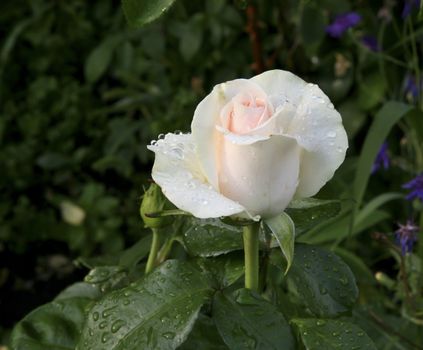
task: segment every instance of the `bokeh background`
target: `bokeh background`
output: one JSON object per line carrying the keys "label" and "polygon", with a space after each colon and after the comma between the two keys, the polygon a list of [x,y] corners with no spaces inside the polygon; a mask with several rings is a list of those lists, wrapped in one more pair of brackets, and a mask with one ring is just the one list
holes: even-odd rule
{"label": "bokeh background", "polygon": [[[153,157],[145,146],[160,134],[177,130],[189,131],[194,108],[216,83],[242,77],[247,78],[263,70],[275,68],[289,70],[306,80],[320,85],[341,113],[350,143],[347,160],[328,186],[319,194],[319,198],[342,198],[347,207],[351,200],[351,186],[364,139],[377,111],[388,100],[398,100],[419,108],[421,101],[420,65],[422,30],[415,1],[313,0],[270,0],[253,2],[224,0],[178,1],[160,19],[139,29],[129,28],[118,0],[89,1],[83,0],[1,0],[0,5],[0,343],[6,343],[10,328],[30,310],[54,297],[61,289],[84,276],[90,259],[116,254],[142,237],[144,230],[138,211],[143,188],[148,186]],[[396,293],[373,278],[377,271],[395,280],[399,266],[385,246],[371,234],[382,231],[392,241],[398,223],[411,219],[418,222],[421,205],[403,198],[406,192],[401,186],[422,171],[421,139],[417,138],[423,118],[416,121],[402,121],[391,132],[386,144],[387,167],[382,161],[371,176],[364,201],[384,193],[398,193],[348,237],[344,234],[339,241],[332,235],[314,242],[342,245],[352,256],[363,297],[383,305]],[[339,37],[330,28],[339,14],[357,13],[360,17],[344,23]],[[400,316],[391,304],[392,324],[398,323]],[[402,322],[399,326],[414,332],[414,327]],[[411,10],[404,15],[405,6]]]}

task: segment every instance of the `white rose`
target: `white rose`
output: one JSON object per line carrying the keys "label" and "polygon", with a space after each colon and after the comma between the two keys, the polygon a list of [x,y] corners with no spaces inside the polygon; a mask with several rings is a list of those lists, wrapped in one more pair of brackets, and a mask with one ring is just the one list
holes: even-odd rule
{"label": "white rose", "polygon": [[332,176],[344,159],[348,143],[341,117],[327,97],[317,85],[307,83],[290,72],[279,70],[272,70],[248,79],[238,79],[217,85],[209,95],[204,98],[196,108],[191,126],[193,134],[169,134],[148,146],[156,155],[151,177],[160,185],[167,198],[179,208],[201,218],[208,218],[233,215],[250,217],[255,219],[272,217],[283,212],[293,198],[303,198],[315,195]]}

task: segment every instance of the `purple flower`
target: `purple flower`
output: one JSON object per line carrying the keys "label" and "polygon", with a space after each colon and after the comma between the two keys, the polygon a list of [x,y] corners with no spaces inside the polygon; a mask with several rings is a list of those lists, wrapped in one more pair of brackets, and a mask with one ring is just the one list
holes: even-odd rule
{"label": "purple flower", "polygon": [[338,15],[335,19],[330,25],[326,27],[326,32],[332,37],[336,38],[340,38],[345,31],[350,28],[355,26],[361,21],[361,17],[358,13],[354,12],[351,12],[340,15]]}
{"label": "purple flower", "polygon": [[367,48],[372,51],[377,52],[381,51],[381,48],[376,38],[372,36],[368,35],[366,35],[361,38],[361,43]]}
{"label": "purple flower", "polygon": [[388,152],[388,146],[387,142],[384,142],[379,150],[379,151],[373,164],[371,172],[372,174],[379,170],[382,166],[385,170],[388,169],[390,164],[390,160]]}
{"label": "purple flower", "polygon": [[406,80],[405,78],[404,90],[406,97],[411,101],[415,101],[417,98],[420,92],[420,88],[419,88],[415,77],[411,75],[407,75]]}
{"label": "purple flower", "polygon": [[404,4],[401,16],[402,16],[403,19],[407,18],[410,14],[414,6],[418,8],[420,5],[420,0],[404,0]]}
{"label": "purple flower", "polygon": [[423,203],[423,173],[420,174],[413,179],[402,186],[404,188],[410,190],[410,192],[406,197],[407,200],[412,200],[417,198],[421,200]]}
{"label": "purple flower", "polygon": [[395,232],[396,243],[401,247],[402,256],[404,255],[412,250],[414,244],[418,239],[417,234],[419,231],[419,227],[414,224],[412,220],[407,220],[407,223],[404,225],[398,224],[398,228]]}

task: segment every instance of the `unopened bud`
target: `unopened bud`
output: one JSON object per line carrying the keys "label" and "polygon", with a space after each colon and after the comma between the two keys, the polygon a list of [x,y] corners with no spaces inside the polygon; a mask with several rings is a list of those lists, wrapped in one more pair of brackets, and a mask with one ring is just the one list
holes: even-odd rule
{"label": "unopened bud", "polygon": [[169,217],[162,217],[157,214],[164,210],[166,205],[167,201],[160,188],[156,183],[152,183],[144,194],[142,202],[140,208],[140,214],[143,220],[146,227],[152,228],[156,228],[163,227],[169,225],[171,221]]}

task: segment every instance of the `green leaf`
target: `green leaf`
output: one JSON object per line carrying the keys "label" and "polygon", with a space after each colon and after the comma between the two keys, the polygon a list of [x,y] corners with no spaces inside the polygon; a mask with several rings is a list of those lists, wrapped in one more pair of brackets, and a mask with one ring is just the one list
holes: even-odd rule
{"label": "green leaf", "polygon": [[101,267],[96,267],[90,271],[88,275],[84,278],[85,282],[95,285],[100,288],[101,292],[108,292],[115,289],[119,288],[123,286],[127,280],[127,271],[125,271],[123,267],[117,266],[99,266]]}
{"label": "green leaf", "polygon": [[310,310],[314,314],[320,316],[335,316],[349,311],[354,304],[358,296],[358,291],[354,276],[349,267],[336,255],[330,251],[319,247],[300,244],[296,244],[295,249],[295,258],[288,274],[289,280],[292,284],[301,300]]}
{"label": "green leaf", "polygon": [[355,218],[354,226],[358,226],[364,222],[380,207],[386,203],[392,200],[403,198],[404,194],[391,192],[389,193],[384,193],[374,198],[366,204],[366,206],[362,208]]}
{"label": "green leaf", "polygon": [[283,315],[278,311],[276,307],[257,295],[246,289],[242,289],[235,295],[235,299],[220,292],[216,293],[213,303],[212,315],[219,332],[229,349],[261,349],[265,350],[278,349],[282,349],[286,350],[295,349],[295,342],[288,324]]}
{"label": "green leaf", "polygon": [[374,343],[364,331],[356,325],[346,321],[334,320],[312,319],[293,319],[291,322],[295,324],[298,328],[300,336],[306,349],[309,350],[343,350],[348,349],[355,350],[376,350]]}
{"label": "green leaf", "polygon": [[90,312],[79,342],[77,349],[82,350],[88,349],[97,350],[103,350],[174,349],[184,342],[192,328],[202,305],[209,296],[210,288],[198,270],[188,263],[173,260],[169,260],[161,265],[144,278],[123,289],[112,292],[94,305]]}
{"label": "green leaf", "polygon": [[390,101],[383,106],[376,115],[374,120],[367,134],[358,163],[354,183],[354,195],[356,208],[360,207],[369,178],[372,166],[378,152],[382,144],[388,135],[391,129],[398,121],[412,110],[412,106],[407,105],[399,102]]}
{"label": "green leaf", "polygon": [[369,285],[375,285],[376,281],[372,272],[363,260],[358,256],[347,250],[340,247],[335,247],[335,253],[341,257],[348,265],[354,274],[354,275],[359,282]]}
{"label": "green leaf", "polygon": [[16,325],[11,336],[11,345],[14,350],[67,350],[65,349],[74,350],[82,328],[85,317],[84,310],[90,301],[89,299],[81,298],[72,298],[64,300],[56,301],[40,306],[29,314]]}
{"label": "green leaf", "polygon": [[150,248],[152,239],[152,235],[150,234],[140,240],[134,245],[123,252],[120,258],[119,265],[123,267],[128,269],[132,268],[141,260],[148,255]]}
{"label": "green leaf", "polygon": [[69,163],[69,158],[64,155],[61,154],[56,152],[47,152],[37,158],[36,163],[42,168],[48,170],[56,170],[64,167],[68,165]]}
{"label": "green leaf", "polygon": [[[372,215],[368,216],[365,218],[358,224],[353,226],[353,235],[364,231],[372,227],[378,223],[387,219],[390,217],[390,214],[385,211],[380,210],[377,210],[373,211]],[[347,233],[348,233],[348,230],[343,231]]]}
{"label": "green leaf", "polygon": [[[190,217],[185,219],[182,229],[182,237],[179,238],[187,251],[191,256],[210,257],[216,256],[243,249],[243,238],[242,240],[243,225],[236,225],[236,221],[231,221],[235,224],[228,224],[218,219],[198,219],[194,217]],[[264,232],[260,229],[260,249],[269,249],[278,246],[278,243],[272,238],[269,248]]]}
{"label": "green leaf", "polygon": [[286,259],[287,263],[285,274],[287,273],[291,266],[294,256],[295,231],[295,227],[294,223],[288,214],[282,212],[282,214],[270,219],[266,219],[265,222],[268,226],[272,232],[278,243]]}
{"label": "green leaf", "polygon": [[297,236],[323,222],[336,216],[340,213],[341,209],[340,201],[336,200],[322,200],[314,198],[307,198],[309,199],[293,200],[290,204],[286,211],[294,222]]}
{"label": "green leaf", "polygon": [[345,239],[359,234],[380,222],[390,217],[390,216],[387,212],[379,210],[374,210],[371,216],[367,216],[357,224],[359,225],[354,225],[351,235],[349,232],[349,227],[351,220],[350,212],[346,212],[335,220],[332,220],[326,224],[320,225],[315,229],[310,230],[299,238],[298,241],[310,244],[320,244],[334,241],[338,243]]}
{"label": "green leaf", "polygon": [[93,83],[97,81],[104,74],[108,67],[111,61],[113,53],[116,47],[120,42],[122,36],[116,35],[107,38],[96,47],[94,49],[89,55],[85,64],[85,78],[89,83]]}
{"label": "green leaf", "polygon": [[211,281],[213,281],[216,289],[222,289],[231,285],[240,279],[244,274],[244,255],[240,252],[235,252],[211,258],[198,258],[196,262],[204,272],[204,273],[210,277]]}
{"label": "green leaf", "polygon": [[221,337],[218,332],[216,327],[212,319],[204,315],[200,314],[192,330],[187,339],[177,350],[227,350],[228,348],[224,343]]}
{"label": "green leaf", "polygon": [[366,332],[372,339],[375,344],[377,349],[404,350],[419,349],[419,345],[423,343],[423,335],[421,331],[421,327],[410,322],[403,317],[397,316],[391,313],[386,312],[375,307],[366,306],[354,310],[354,322],[366,331]]}
{"label": "green leaf", "polygon": [[240,250],[243,248],[242,233],[242,227],[238,227],[226,224],[217,219],[212,219],[202,220],[194,218],[191,218],[186,221],[183,233],[183,243],[189,254],[196,256],[206,257],[215,256],[227,253],[234,250]]}
{"label": "green leaf", "polygon": [[96,300],[100,298],[102,294],[97,286],[84,282],[78,282],[71,285],[62,291],[57,295],[55,299],[56,301],[74,298],[84,298],[92,300]]}
{"label": "green leaf", "polygon": [[358,99],[358,103],[362,110],[367,110],[371,109],[375,107],[381,102],[384,97],[387,86],[386,80],[385,76],[378,73],[372,74],[367,74],[360,82],[358,86],[359,90]]}
{"label": "green leaf", "polygon": [[343,124],[345,128],[349,140],[353,140],[355,136],[360,130],[363,126],[366,121],[366,115],[359,107],[357,102],[355,98],[349,98],[345,101],[337,108],[342,117]]}
{"label": "green leaf", "polygon": [[167,10],[172,6],[175,0],[122,0],[122,6],[127,20],[130,25],[134,27],[139,27],[144,25],[157,19]]}
{"label": "green leaf", "polygon": [[197,14],[192,17],[188,22],[181,25],[181,32],[180,43],[179,47],[181,54],[185,61],[189,62],[200,49],[203,37],[203,28],[202,21],[203,19],[202,14]]}

